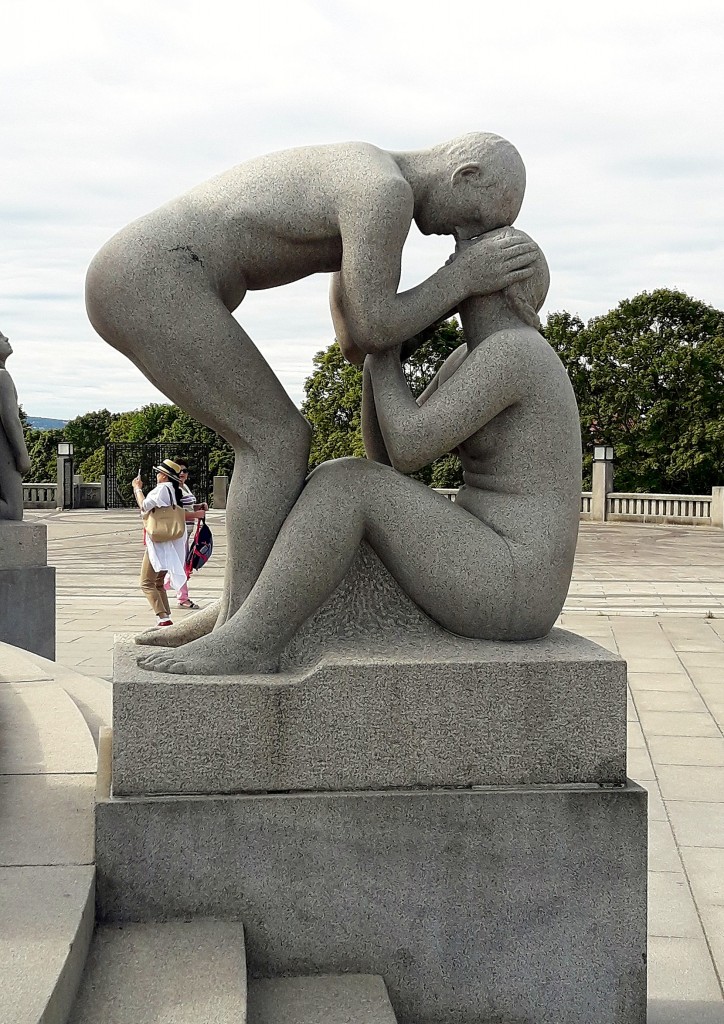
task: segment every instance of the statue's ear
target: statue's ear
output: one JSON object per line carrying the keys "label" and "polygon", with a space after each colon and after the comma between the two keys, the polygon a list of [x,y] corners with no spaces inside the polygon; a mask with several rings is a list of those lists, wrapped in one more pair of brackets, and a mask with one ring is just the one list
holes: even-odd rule
{"label": "statue's ear", "polygon": [[479,164],[470,162],[457,167],[453,173],[451,180],[452,185],[461,184],[465,182],[470,182],[479,177],[481,169]]}

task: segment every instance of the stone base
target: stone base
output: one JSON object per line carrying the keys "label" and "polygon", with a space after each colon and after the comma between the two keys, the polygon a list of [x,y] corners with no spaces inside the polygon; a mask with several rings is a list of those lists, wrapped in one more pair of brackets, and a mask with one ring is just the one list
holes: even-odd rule
{"label": "stone base", "polygon": [[546,639],[527,643],[472,641],[446,634],[407,650],[339,649],[324,656],[314,667],[270,675],[205,677],[168,675],[140,670],[135,661],[142,650],[130,640],[117,640],[114,648],[113,781],[115,795],[359,790],[441,786],[548,784],[587,782],[622,784],[626,775],[626,674],[623,660],[586,639],[555,629]]}
{"label": "stone base", "polygon": [[357,972],[382,975],[400,1024],[480,1024],[495,1021],[531,1024],[646,1024],[646,793],[633,783],[614,790],[591,786],[504,788],[392,792],[110,799],[108,766],[100,772],[95,834],[99,919],[118,922],[166,919],[199,915],[242,920],[251,976]]}
{"label": "stone base", "polygon": [[47,566],[47,533],[45,525],[0,520],[0,641],[16,646],[51,660],[55,660],[55,568]]}

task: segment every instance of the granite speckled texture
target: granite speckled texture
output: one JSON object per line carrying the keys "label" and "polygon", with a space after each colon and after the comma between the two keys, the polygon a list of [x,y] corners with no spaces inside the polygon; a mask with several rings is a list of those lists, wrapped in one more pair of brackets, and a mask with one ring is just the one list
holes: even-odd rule
{"label": "granite speckled texture", "polygon": [[524,644],[463,640],[437,629],[424,635],[391,630],[321,647],[307,643],[299,647],[306,660],[314,649],[316,663],[272,676],[177,677],[140,671],[134,660],[137,648],[130,639],[114,647],[113,782],[115,794],[200,793],[317,790],[358,790],[407,787],[536,784],[584,782],[622,783],[626,773],[625,663],[619,657],[576,635],[558,629],[545,639]]}
{"label": "granite speckled texture", "polygon": [[[12,354],[13,350],[7,337],[0,330],[0,523],[7,521],[21,521],[23,517],[23,495],[22,478],[30,469],[30,461],[24,437],[24,433],[19,411],[18,398],[13,379],[5,367],[7,358]],[[0,565],[5,564],[0,559]]]}
{"label": "granite speckled texture", "polygon": [[23,649],[52,660],[55,658],[55,568],[47,566],[47,529],[45,525],[7,520],[0,518],[0,641]]}
{"label": "granite speckled texture", "polygon": [[42,567],[47,565],[47,528],[44,524],[27,522],[16,522],[8,520],[0,520],[0,567],[10,568]]}
{"label": "granite speckled texture", "polygon": [[382,975],[400,1024],[497,1021],[552,1022],[559,1024],[644,1024],[646,1016],[646,792],[631,783],[624,788],[605,789],[595,786],[505,788],[459,791],[115,799],[98,796],[96,844],[99,917],[110,921],[149,920],[198,915],[223,915],[244,921],[251,976],[354,972]]}

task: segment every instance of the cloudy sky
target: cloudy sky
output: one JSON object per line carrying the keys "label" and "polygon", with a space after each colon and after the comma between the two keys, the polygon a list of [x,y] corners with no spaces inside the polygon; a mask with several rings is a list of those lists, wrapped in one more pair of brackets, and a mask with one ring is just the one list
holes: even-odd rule
{"label": "cloudy sky", "polygon": [[[127,410],[161,397],[133,366],[95,335],[84,314],[84,270],[96,250],[119,228],[188,188],[256,154],[298,145],[360,139],[393,149],[418,149],[470,130],[492,130],[514,141],[528,166],[528,190],[518,224],[538,240],[548,257],[553,279],[545,311],[565,309],[589,319],[642,290],[673,286],[721,309],[724,305],[724,9],[719,0],[608,0],[604,3],[528,0],[507,4],[470,0],[431,4],[406,0],[203,0],[25,0],[0,3],[0,327],[16,347],[8,366],[28,414],[67,418],[94,409]],[[237,315],[298,403],[315,353],[332,341],[325,277],[248,296]],[[451,251],[448,239],[424,238],[413,229],[406,245],[403,285],[408,286],[433,273]]]}

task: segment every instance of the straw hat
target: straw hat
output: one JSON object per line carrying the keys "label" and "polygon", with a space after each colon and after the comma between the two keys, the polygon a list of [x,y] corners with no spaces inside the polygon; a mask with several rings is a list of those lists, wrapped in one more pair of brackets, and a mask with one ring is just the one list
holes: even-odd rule
{"label": "straw hat", "polygon": [[158,465],[153,467],[154,472],[164,474],[171,480],[177,483],[180,483],[179,474],[181,470],[181,466],[175,462],[169,459],[165,459]]}

